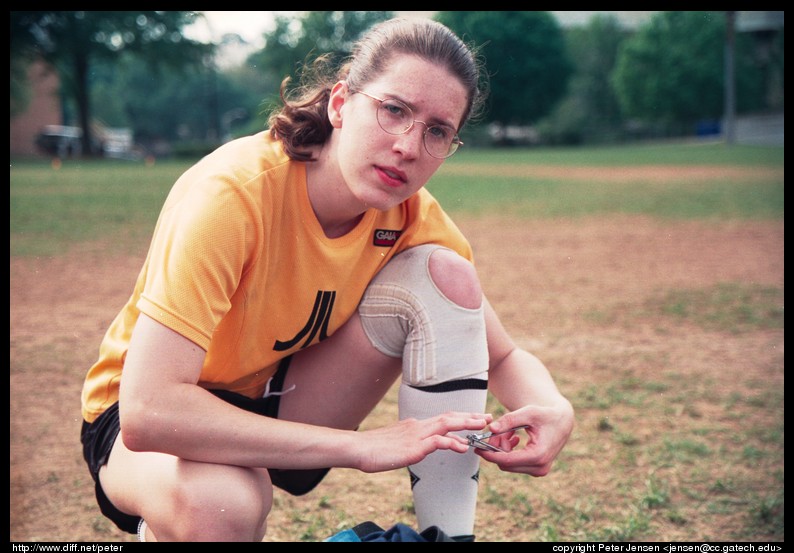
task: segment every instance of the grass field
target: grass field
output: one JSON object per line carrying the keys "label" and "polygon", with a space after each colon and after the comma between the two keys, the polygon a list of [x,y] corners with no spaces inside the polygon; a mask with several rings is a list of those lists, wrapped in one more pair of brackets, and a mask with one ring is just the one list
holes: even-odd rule
{"label": "grass field", "polygon": [[[428,186],[472,241],[484,289],[516,341],[542,358],[576,408],[576,430],[549,476],[537,479],[503,473],[493,466],[482,467],[476,534],[480,541],[784,541],[784,408],[783,149],[713,144],[666,144],[592,149],[465,151],[448,160]],[[98,512],[79,446],[79,389],[106,327],[129,294],[161,205],[172,183],[190,162],[133,163],[66,161],[56,170],[49,162],[12,161],[10,184],[11,541],[129,541]],[[317,541],[362,520],[413,523],[410,491],[403,471],[365,476],[339,468],[315,492],[296,499],[277,491],[267,541]],[[396,418],[396,393],[393,389],[362,426],[375,426]],[[490,408],[497,416],[502,408],[491,400]]]}
{"label": "grass field", "polygon": [[[764,148],[744,146],[704,145],[687,147],[664,145],[620,148],[483,151],[463,151],[446,162],[428,186],[450,212],[481,213],[495,212],[534,218],[636,214],[667,218],[783,218],[783,148]],[[11,163],[10,190],[11,255],[50,255],[80,243],[95,241],[99,228],[103,237],[129,245],[145,240],[150,234],[163,200],[174,181],[191,163],[187,161],[161,161],[151,166],[128,162],[66,160],[57,170],[47,161]],[[704,172],[713,167],[741,169],[735,174],[728,171],[723,179],[703,178]],[[670,179],[649,179],[648,166],[671,170]],[[640,168],[625,175],[612,171],[597,173],[592,168]],[[742,171],[757,170],[749,180]],[[547,168],[558,168],[552,175]],[[683,167],[698,169],[684,172]]]}
{"label": "grass field", "polygon": [[[702,145],[685,148],[668,146],[566,150],[511,151],[492,153],[478,151],[451,158],[429,187],[444,204],[454,210],[471,213],[496,212],[516,215],[523,218],[602,216],[615,213],[644,215],[666,219],[719,218],[775,218],[783,216],[783,189],[779,178],[783,165],[782,150],[743,147],[733,148],[731,153],[722,145]],[[722,168],[721,178],[714,178],[714,167]],[[752,178],[747,179],[746,170],[754,168]]]}

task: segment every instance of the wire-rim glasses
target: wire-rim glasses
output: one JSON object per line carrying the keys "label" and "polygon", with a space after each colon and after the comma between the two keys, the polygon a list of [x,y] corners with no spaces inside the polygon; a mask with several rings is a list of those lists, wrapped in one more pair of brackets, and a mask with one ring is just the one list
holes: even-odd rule
{"label": "wire-rim glasses", "polygon": [[399,100],[388,98],[382,99],[362,91],[356,90],[350,90],[353,94],[358,93],[379,102],[376,113],[376,117],[379,125],[387,134],[400,135],[409,132],[417,122],[424,125],[423,142],[425,149],[433,158],[444,159],[453,155],[463,143],[458,136],[456,129],[450,126],[441,124],[431,125],[423,121],[414,118],[413,112],[409,106]]}

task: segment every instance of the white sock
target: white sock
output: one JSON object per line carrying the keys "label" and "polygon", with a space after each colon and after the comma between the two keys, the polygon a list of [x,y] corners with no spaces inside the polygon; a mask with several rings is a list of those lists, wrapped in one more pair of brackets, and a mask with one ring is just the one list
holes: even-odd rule
{"label": "white sock", "polygon": [[[478,488],[479,458],[471,449],[463,454],[452,451],[440,450],[427,456],[422,462],[409,466],[413,496],[419,531],[435,525],[449,536],[473,535]],[[484,413],[487,396],[487,371],[472,378],[447,382],[440,385],[418,388],[402,383],[400,387],[398,404],[400,419],[410,418],[423,419],[449,411]]]}
{"label": "white sock", "polygon": [[147,524],[143,518],[142,517],[138,525],[137,533],[138,541],[141,542],[146,542],[145,536]]}

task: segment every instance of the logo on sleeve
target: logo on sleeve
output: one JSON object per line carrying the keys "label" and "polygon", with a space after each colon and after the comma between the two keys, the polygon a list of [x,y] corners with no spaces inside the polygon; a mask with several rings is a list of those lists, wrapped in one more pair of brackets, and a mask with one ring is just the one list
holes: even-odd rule
{"label": "logo on sleeve", "polygon": [[393,247],[403,232],[399,230],[376,229],[374,233],[373,242],[373,246],[386,247]]}

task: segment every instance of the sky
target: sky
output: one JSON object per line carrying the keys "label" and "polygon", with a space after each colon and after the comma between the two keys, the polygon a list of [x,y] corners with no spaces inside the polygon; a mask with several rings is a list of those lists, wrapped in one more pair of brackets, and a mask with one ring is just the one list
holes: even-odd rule
{"label": "sky", "polygon": [[293,12],[262,11],[203,11],[204,19],[199,18],[197,22],[186,30],[186,34],[191,38],[205,42],[217,42],[224,34],[231,33],[239,34],[245,41],[260,48],[264,45],[262,38],[263,33],[273,29],[275,15],[280,14],[288,14]]}

